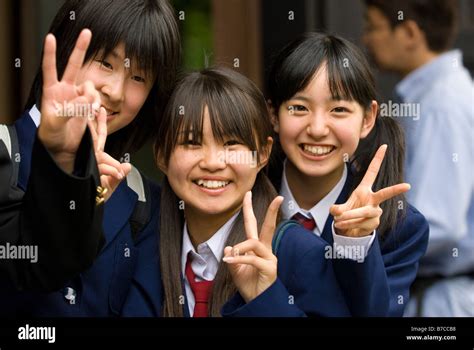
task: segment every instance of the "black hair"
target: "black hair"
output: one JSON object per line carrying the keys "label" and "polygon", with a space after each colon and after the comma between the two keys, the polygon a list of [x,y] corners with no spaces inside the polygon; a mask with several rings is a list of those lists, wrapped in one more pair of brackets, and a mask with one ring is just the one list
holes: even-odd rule
{"label": "black hair", "polygon": [[[269,96],[272,106],[277,113],[282,103],[290,99],[298,92],[306,88],[317,71],[323,66],[327,65],[328,84],[333,99],[344,99],[354,101],[360,104],[366,112],[370,109],[372,101],[376,99],[376,93],[374,79],[368,63],[362,52],[354,45],[341,37],[319,33],[306,33],[301,35],[286,46],[276,55],[269,71],[268,86]],[[393,118],[377,116],[375,124],[372,130],[366,138],[360,140],[358,147],[350,160],[354,178],[352,190],[358,186],[378,148],[383,144],[387,144],[388,148],[378,176],[373,187],[374,191],[399,183],[403,182],[403,168],[405,148],[403,129]],[[400,210],[403,217],[406,207],[405,197],[401,195],[381,203],[383,211],[378,232],[382,235],[395,227]],[[280,152],[282,146],[277,144]],[[282,158],[281,154],[276,156]]]}
{"label": "black hair", "polygon": [[[179,33],[173,9],[167,0],[67,0],[57,13],[51,25],[49,32],[55,35],[57,42],[57,67],[59,80],[64,72],[68,60],[80,32],[85,28],[92,30],[92,39],[85,58],[85,62],[95,58],[102,59],[112,52],[117,45],[123,42],[125,47],[125,55],[136,64],[137,68],[146,72],[155,82],[143,106],[136,117],[130,124],[110,135],[107,140],[106,151],[118,159],[125,152],[131,153],[139,149],[158,129],[161,115],[174,85],[181,54]],[[40,105],[42,90],[42,72],[40,67],[33,83],[25,108],[29,109],[35,104]]]}

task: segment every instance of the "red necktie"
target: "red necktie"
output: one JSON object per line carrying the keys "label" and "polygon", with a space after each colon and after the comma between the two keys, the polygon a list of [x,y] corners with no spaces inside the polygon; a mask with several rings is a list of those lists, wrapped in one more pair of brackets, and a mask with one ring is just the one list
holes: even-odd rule
{"label": "red necktie", "polygon": [[316,226],[315,220],[312,218],[308,218],[300,213],[299,212],[294,215],[293,215],[291,219],[296,221],[308,230],[313,231]]}
{"label": "red necktie", "polygon": [[209,281],[205,280],[201,281],[196,281],[194,272],[191,266],[191,256],[189,255],[186,263],[185,272],[186,276],[194,295],[195,300],[195,304],[194,308],[193,317],[208,317],[208,302],[213,283],[213,281]]}

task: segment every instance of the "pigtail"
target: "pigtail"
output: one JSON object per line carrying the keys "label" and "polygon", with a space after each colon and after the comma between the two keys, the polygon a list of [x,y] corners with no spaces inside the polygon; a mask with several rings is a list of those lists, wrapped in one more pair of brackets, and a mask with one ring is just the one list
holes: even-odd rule
{"label": "pigtail", "polygon": [[180,203],[178,198],[173,191],[168,181],[167,177],[164,178],[162,186],[160,202],[160,234],[159,245],[161,274],[163,286],[164,296],[162,312],[162,316],[167,317],[183,317],[183,304],[179,301],[183,298],[184,289],[182,284],[181,271],[181,261],[182,231],[184,223],[184,217],[183,210],[179,208]]}
{"label": "pigtail", "polygon": [[[357,149],[351,161],[351,165],[354,175],[353,190],[358,186],[366,172],[369,165],[379,147],[383,144],[387,144],[388,148],[378,176],[373,187],[374,192],[386,187],[404,182],[403,177],[403,173],[405,150],[405,142],[403,129],[397,121],[390,117],[384,117],[378,116],[373,129],[366,138],[361,140]],[[380,225],[377,231],[382,237],[386,233],[395,228],[398,219],[405,215],[407,203],[404,195],[402,194],[388,200],[381,204],[383,211],[380,221]]]}

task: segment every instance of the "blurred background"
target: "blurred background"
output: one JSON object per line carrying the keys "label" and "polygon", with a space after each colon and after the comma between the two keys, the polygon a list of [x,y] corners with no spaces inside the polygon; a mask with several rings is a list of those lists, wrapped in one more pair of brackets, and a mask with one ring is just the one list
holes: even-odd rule
{"label": "blurred background", "polygon": [[[172,0],[181,29],[183,52],[183,70],[198,69],[213,64],[223,64],[231,66],[250,78],[265,92],[265,73],[273,54],[302,31],[324,31],[340,35],[352,41],[362,48],[361,38],[364,25],[364,4],[361,0]],[[43,40],[51,21],[64,0],[0,0],[0,123],[13,123],[22,112],[35,73],[40,63]],[[463,50],[465,66],[474,73],[474,1],[466,0],[459,0],[461,11],[459,34],[454,46]],[[159,179],[160,175],[155,167],[151,151],[151,146],[147,145],[130,160],[151,178]],[[392,90],[397,80],[389,74],[376,71],[377,83],[381,101],[390,99]]]}

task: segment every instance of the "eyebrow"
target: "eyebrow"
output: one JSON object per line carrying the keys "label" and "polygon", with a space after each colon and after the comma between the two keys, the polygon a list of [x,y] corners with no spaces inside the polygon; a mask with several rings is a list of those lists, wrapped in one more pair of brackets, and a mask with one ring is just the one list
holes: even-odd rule
{"label": "eyebrow", "polygon": [[306,102],[311,102],[311,98],[308,97],[303,95],[297,95],[293,96],[290,100],[300,100]]}
{"label": "eyebrow", "polygon": [[119,59],[123,59],[121,55],[115,50],[114,50],[110,52],[110,55],[114,58]]}
{"label": "eyebrow", "polygon": [[[299,100],[309,103],[313,102],[311,98],[304,95],[296,95],[293,97],[289,99],[292,100]],[[350,100],[342,98],[337,99],[337,98],[330,97],[325,100],[326,103],[336,102],[340,102],[343,101],[350,102]]]}

